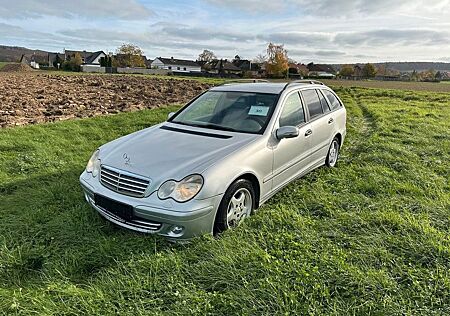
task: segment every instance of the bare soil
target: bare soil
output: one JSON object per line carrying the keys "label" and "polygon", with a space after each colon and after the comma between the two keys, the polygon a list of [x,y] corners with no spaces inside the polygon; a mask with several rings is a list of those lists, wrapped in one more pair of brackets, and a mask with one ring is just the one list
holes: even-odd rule
{"label": "bare soil", "polygon": [[39,72],[24,73],[18,72],[5,72],[0,74],[0,127],[5,127],[32,124],[77,118],[81,118],[154,108],[177,103],[185,103],[203,91],[209,88],[209,84],[191,80],[162,79],[137,76],[117,75],[63,75],[47,74]]}
{"label": "bare soil", "polygon": [[11,63],[4,65],[0,70],[0,72],[30,72],[34,71],[30,66],[20,63]]}

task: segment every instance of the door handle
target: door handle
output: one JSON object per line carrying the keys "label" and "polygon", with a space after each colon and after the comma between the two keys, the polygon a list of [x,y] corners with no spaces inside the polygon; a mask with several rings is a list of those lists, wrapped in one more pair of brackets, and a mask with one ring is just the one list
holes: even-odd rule
{"label": "door handle", "polygon": [[310,129],[305,132],[305,137],[310,136],[312,134],[312,130]]}
{"label": "door handle", "polygon": [[331,118],[328,120],[328,124],[330,124],[334,122],[334,120],[335,119]]}

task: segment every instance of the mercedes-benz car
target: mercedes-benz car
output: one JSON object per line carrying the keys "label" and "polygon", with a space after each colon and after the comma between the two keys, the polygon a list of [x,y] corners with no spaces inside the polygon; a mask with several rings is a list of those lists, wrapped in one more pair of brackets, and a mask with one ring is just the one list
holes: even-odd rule
{"label": "mercedes-benz car", "polygon": [[232,83],[214,87],[198,96],[175,113],[170,113],[167,121],[122,137],[106,144],[95,150],[80,178],[87,202],[106,219],[122,227],[141,232],[158,234],[173,239],[186,239],[204,234],[216,234],[237,226],[284,186],[320,166],[335,167],[346,135],[346,110],[341,100],[331,89],[320,82],[312,81],[299,81],[287,83],[258,82],[252,83]]}

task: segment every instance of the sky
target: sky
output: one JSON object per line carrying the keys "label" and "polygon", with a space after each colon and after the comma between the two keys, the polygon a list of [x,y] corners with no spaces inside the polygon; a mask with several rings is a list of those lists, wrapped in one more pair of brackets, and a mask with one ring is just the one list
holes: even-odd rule
{"label": "sky", "polygon": [[73,1],[51,0],[0,0],[0,45],[22,46],[28,48],[62,52],[64,49],[113,52],[123,43],[132,43],[141,47],[148,58],[165,57],[196,59],[203,49],[210,49],[220,58],[231,58],[238,54],[241,58],[252,59],[259,54],[264,54],[268,43],[284,44],[290,58],[299,62],[336,63],[401,61],[431,61],[450,62],[450,0],[280,0],[276,1],[252,0],[173,0],[169,1],[157,0],[81,0]]}

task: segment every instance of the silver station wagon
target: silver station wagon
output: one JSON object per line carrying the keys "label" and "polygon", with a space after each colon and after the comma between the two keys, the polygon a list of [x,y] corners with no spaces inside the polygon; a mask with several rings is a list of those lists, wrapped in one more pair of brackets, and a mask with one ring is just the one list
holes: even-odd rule
{"label": "silver station wagon", "polygon": [[258,82],[220,85],[204,92],[175,113],[171,113],[165,122],[117,139],[102,146],[95,151],[80,178],[85,197],[90,205],[108,220],[120,226],[137,231],[157,234],[173,239],[183,240],[206,233],[215,234],[238,225],[274,194],[295,179],[322,165],[335,167],[346,133],[346,111],[341,100],[331,89],[317,81],[295,81],[288,83]]}

